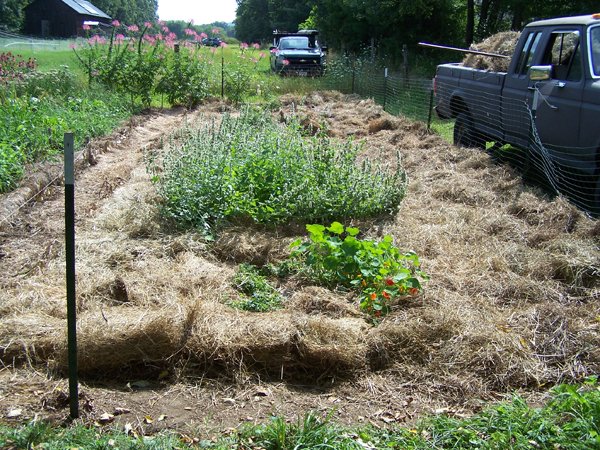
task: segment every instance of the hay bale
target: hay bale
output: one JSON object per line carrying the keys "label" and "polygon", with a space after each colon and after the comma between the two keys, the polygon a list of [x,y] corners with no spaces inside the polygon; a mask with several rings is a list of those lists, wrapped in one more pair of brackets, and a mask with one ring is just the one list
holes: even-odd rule
{"label": "hay bale", "polygon": [[[512,56],[516,47],[520,34],[519,32],[511,31],[506,32],[501,32],[487,38],[483,41],[479,43],[471,45],[470,49],[478,51],[501,54],[507,56]],[[498,58],[472,54],[468,54],[463,61],[463,66],[484,70],[488,70],[500,72],[507,72],[510,63],[510,59]]]}
{"label": "hay bale", "polygon": [[364,315],[359,312],[355,304],[349,303],[347,299],[325,288],[316,286],[308,286],[293,294],[287,305],[288,310],[300,311],[309,315],[322,315],[331,318],[356,317],[361,317]]}
{"label": "hay bale", "polygon": [[298,358],[297,362],[301,367],[309,368],[311,372],[317,371],[317,375],[329,374],[327,375],[344,374],[366,368],[366,356],[368,349],[366,338],[369,327],[364,320],[355,318],[332,319],[321,317],[308,317],[299,323]]}
{"label": "hay bale", "polygon": [[4,316],[0,322],[0,361],[6,366],[13,366],[26,362],[34,365],[43,364],[54,358],[56,348],[62,341],[66,340],[66,321],[42,314],[20,314],[8,317]]}
{"label": "hay bale", "polygon": [[224,230],[219,236],[211,248],[213,253],[219,260],[226,261],[232,261],[236,263],[247,263],[260,266],[270,263],[275,263],[286,259],[290,253],[289,244],[294,240],[291,238],[283,238],[276,233],[267,231],[262,231],[250,228],[235,227]]}
{"label": "hay bale", "polygon": [[283,366],[288,365],[291,360],[296,341],[297,329],[290,316],[281,312],[261,313],[252,313],[234,310],[223,305],[215,304],[197,306],[196,320],[192,327],[186,345],[186,351],[208,371],[226,375],[232,375],[239,371],[252,370],[271,372],[279,372]]}
{"label": "hay bale", "polygon": [[[181,348],[183,336],[185,315],[183,311],[163,310],[149,310],[145,308],[116,307],[107,312],[100,311],[87,313],[79,318],[78,333],[78,359],[79,369],[82,374],[96,375],[103,372],[118,374],[128,369],[136,369],[148,363],[161,366]],[[66,346],[62,343],[58,348],[58,357],[57,365],[60,370],[67,370]]]}

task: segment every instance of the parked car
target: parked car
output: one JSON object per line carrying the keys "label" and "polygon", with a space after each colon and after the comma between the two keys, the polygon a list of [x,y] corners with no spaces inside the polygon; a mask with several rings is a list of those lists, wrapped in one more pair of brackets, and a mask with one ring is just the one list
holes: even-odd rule
{"label": "parked car", "polygon": [[323,75],[326,63],[326,47],[322,47],[318,40],[318,31],[314,30],[302,30],[296,33],[291,33],[275,31],[273,44],[270,48],[270,64],[273,71],[282,75],[313,76],[319,76]]}
{"label": "parked car", "polygon": [[201,41],[203,45],[208,46],[215,47],[219,47],[223,41],[221,39],[214,37],[216,38],[210,38],[206,37],[208,38],[203,38],[202,41]]}

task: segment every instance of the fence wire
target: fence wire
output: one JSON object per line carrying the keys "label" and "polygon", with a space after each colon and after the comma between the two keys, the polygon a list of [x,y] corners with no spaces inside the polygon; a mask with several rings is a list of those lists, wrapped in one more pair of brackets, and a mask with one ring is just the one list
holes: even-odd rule
{"label": "fence wire", "polygon": [[[535,105],[525,92],[513,98],[503,95],[501,83],[494,83],[489,73],[480,70],[478,77],[488,77],[491,84],[484,91],[475,83],[461,87],[465,97],[469,98],[472,111],[465,105],[457,105],[451,120],[441,121],[433,110],[435,103],[432,80],[412,77],[350,60],[332,62],[328,68],[324,83],[327,88],[372,99],[383,107],[388,113],[406,116],[414,120],[425,122],[430,126],[442,123],[442,129],[447,131],[445,137],[458,145],[468,147],[478,147],[486,151],[499,163],[508,164],[520,172],[526,181],[542,187],[550,194],[561,195],[592,216],[600,217],[600,149],[595,145],[572,145],[580,142],[579,127],[571,133],[557,134],[548,130],[549,113],[556,108],[546,96],[540,94]],[[586,127],[590,124],[582,119],[580,127]],[[600,131],[598,131],[594,142],[600,142]],[[552,144],[545,138],[552,134]],[[453,120],[455,129],[449,131]],[[436,96],[442,96],[444,92],[437,92]]]}

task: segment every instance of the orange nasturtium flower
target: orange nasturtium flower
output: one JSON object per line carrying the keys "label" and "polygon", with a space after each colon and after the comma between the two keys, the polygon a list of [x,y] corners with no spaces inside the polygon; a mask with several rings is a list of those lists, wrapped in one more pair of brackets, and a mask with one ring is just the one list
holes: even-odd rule
{"label": "orange nasturtium flower", "polygon": [[377,295],[374,291],[372,294],[371,292],[370,298],[371,300],[375,300],[377,297]]}
{"label": "orange nasturtium flower", "polygon": [[391,278],[387,278],[385,281],[386,285],[391,286],[395,285],[394,284],[394,282]]}
{"label": "orange nasturtium flower", "polygon": [[388,292],[384,291],[383,292],[382,294],[385,299],[389,300],[390,298],[390,294]]}
{"label": "orange nasturtium flower", "polygon": [[415,296],[418,295],[419,291],[418,288],[413,287],[409,289],[409,293],[411,296]]}

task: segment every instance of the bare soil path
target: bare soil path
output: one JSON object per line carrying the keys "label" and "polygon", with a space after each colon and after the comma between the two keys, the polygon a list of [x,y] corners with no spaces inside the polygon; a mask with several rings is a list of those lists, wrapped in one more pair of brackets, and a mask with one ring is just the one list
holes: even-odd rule
{"label": "bare soil path", "polygon": [[[234,293],[230,282],[237,263],[275,261],[285,257],[287,245],[294,237],[280,230],[236,229],[226,230],[215,243],[207,243],[194,231],[174,232],[158,215],[159,200],[145,168],[149,148],[168,152],[168,135],[183,126],[209,124],[219,119],[226,105],[211,104],[189,114],[182,110],[156,112],[138,118],[108,138],[90,143],[92,165],[80,169],[76,178],[79,334],[83,421],[108,423],[131,427],[144,434],[171,427],[189,436],[205,438],[245,422],[260,423],[277,414],[292,420],[306,411],[334,412],[334,420],[350,424],[409,424],[422,415],[436,413],[468,414],[517,390],[534,400],[544,396],[545,387],[563,381],[577,380],[600,371],[600,323],[597,318],[600,270],[599,225],[567,203],[525,186],[510,168],[495,166],[484,152],[454,148],[418,124],[386,114],[374,102],[332,93],[283,98],[280,118],[295,112],[305,124],[324,128],[333,139],[355,138],[364,141],[362,156],[392,161],[399,150],[410,184],[398,216],[385,221],[359,224],[370,237],[392,234],[398,247],[418,252],[431,279],[421,300],[396,309],[379,327],[370,326],[349,297],[314,286],[287,287],[288,303],[283,311],[257,315],[233,310],[225,303]],[[53,185],[38,201],[22,209],[0,226],[0,413],[6,420],[21,421],[35,416],[62,419],[68,414],[64,355],[65,315],[62,187]],[[5,418],[10,411],[21,412],[12,419]]]}

